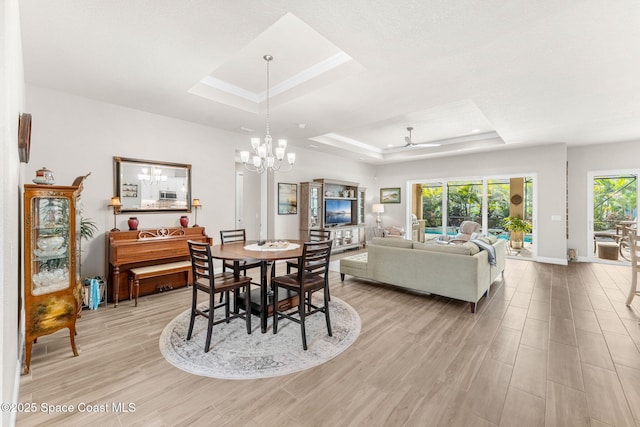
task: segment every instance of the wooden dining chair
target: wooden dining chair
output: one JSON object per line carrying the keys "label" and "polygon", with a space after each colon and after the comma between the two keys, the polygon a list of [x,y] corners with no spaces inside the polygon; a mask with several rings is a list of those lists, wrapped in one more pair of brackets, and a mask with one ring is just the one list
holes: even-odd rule
{"label": "wooden dining chair", "polygon": [[[331,238],[331,231],[323,229],[313,229],[309,231],[308,239],[305,241],[312,242],[316,242],[330,240]],[[287,274],[291,273],[292,268],[298,268],[298,259],[291,259],[293,260],[288,260],[286,264],[287,268]]]}
{"label": "wooden dining chair", "polygon": [[637,231],[638,230],[632,229],[627,234],[629,244],[629,248],[631,257],[631,271],[632,277],[630,290],[626,301],[626,305],[630,305],[635,295],[636,296],[640,296],[640,292],[637,288],[637,277],[640,270],[640,236],[636,235]]}
{"label": "wooden dining chair", "polygon": [[[245,229],[236,229],[234,230],[221,230],[220,232],[221,244],[246,244],[246,233]],[[256,259],[247,259],[239,262],[239,269],[245,276],[248,270],[261,267],[261,261]],[[233,261],[223,261],[223,271],[229,269],[233,270],[235,267]]]}
{"label": "wooden dining chair", "polygon": [[[187,337],[187,341],[191,339],[196,317],[202,316],[208,319],[205,346],[205,353],[209,351],[210,347],[213,326],[223,322],[227,323],[236,318],[244,318],[246,322],[247,333],[251,335],[251,316],[250,309],[241,311],[237,308],[231,313],[229,296],[232,290],[236,302],[241,288],[248,294],[252,277],[244,276],[237,276],[231,272],[214,273],[213,261],[209,244],[200,242],[188,241],[193,273],[193,291],[190,321]],[[199,291],[208,294],[208,304],[206,308],[199,308],[197,301]],[[215,309],[225,307],[225,316],[218,320],[214,320]],[[224,300],[216,305],[214,296],[219,293],[225,296]]]}
{"label": "wooden dining chair", "polygon": [[[247,275],[247,270],[250,270],[254,268],[261,268],[261,261],[256,259],[244,259],[246,260],[237,261],[223,260],[222,267],[222,271],[225,272],[229,268],[232,272],[235,268],[237,263],[240,272],[245,276]],[[221,230],[220,233],[221,244],[239,244],[246,245],[246,233],[245,229],[234,229],[232,230]],[[223,295],[220,296],[220,301],[222,301]]]}
{"label": "wooden dining chair", "polygon": [[[331,251],[333,240],[317,242],[304,242],[303,253],[297,272],[273,278],[272,281],[274,294],[273,299],[273,334],[277,333],[278,319],[285,318],[300,324],[301,330],[303,349],[307,351],[307,345],[305,323],[306,317],[314,313],[323,312],[325,316],[328,334],[332,336],[329,308],[329,287],[328,276]],[[296,311],[278,311],[278,292],[280,288],[298,293],[297,318]],[[319,290],[323,290],[323,305],[315,305],[311,300],[313,293]]]}

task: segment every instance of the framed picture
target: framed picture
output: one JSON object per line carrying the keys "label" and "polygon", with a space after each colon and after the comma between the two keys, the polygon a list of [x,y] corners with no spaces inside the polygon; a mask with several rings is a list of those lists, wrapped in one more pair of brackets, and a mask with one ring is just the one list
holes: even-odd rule
{"label": "framed picture", "polygon": [[278,183],[278,215],[284,215],[297,214],[297,184],[283,183]]}
{"label": "framed picture", "polygon": [[401,203],[401,188],[380,188],[380,203]]}
{"label": "framed picture", "polygon": [[137,197],[138,190],[137,192],[138,186],[135,184],[123,184],[122,187],[122,197],[131,197],[133,198]]}

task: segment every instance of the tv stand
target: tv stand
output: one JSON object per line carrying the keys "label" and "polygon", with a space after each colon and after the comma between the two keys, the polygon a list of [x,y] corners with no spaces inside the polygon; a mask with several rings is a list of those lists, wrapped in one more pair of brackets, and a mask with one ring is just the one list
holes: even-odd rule
{"label": "tv stand", "polygon": [[340,225],[342,226],[329,228],[331,232],[331,237],[334,241],[332,251],[339,251],[351,249],[358,249],[365,246],[365,225]]}
{"label": "tv stand", "polygon": [[[309,236],[309,231],[313,229],[328,229],[334,242],[332,251],[339,251],[364,247],[366,241],[365,230],[365,201],[366,189],[353,182],[334,180],[325,178],[301,183],[300,204],[300,238],[304,240]],[[327,200],[338,200],[342,203],[347,202],[350,207],[351,223],[326,224],[325,205]]]}

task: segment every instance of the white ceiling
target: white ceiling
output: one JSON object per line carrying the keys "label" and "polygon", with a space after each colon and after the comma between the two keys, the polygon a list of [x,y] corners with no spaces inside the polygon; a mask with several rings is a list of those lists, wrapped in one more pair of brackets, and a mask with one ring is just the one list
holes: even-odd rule
{"label": "white ceiling", "polygon": [[[640,3],[636,0],[457,0],[327,0],[315,2],[296,0],[269,1],[233,0],[20,0],[26,83],[237,132],[247,136],[264,136],[266,121],[266,63],[262,57],[270,53],[270,121],[273,138],[287,138],[291,146],[310,147],[375,164],[451,154],[461,150],[487,150],[510,146],[563,142],[571,145],[640,140]],[[439,141],[440,148],[401,148],[410,125],[414,142]]]}

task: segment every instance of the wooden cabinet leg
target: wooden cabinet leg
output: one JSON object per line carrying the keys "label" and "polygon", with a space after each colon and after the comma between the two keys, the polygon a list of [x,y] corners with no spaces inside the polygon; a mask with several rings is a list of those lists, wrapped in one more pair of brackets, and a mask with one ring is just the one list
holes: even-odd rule
{"label": "wooden cabinet leg", "polygon": [[23,369],[23,374],[28,374],[30,371],[30,367],[32,348],[33,343],[30,339],[26,342],[25,355],[25,363]]}
{"label": "wooden cabinet leg", "polygon": [[78,356],[78,353],[75,342],[75,337],[76,333],[75,329],[75,325],[71,325],[69,328],[70,336],[70,341],[72,349],[74,356]]}

